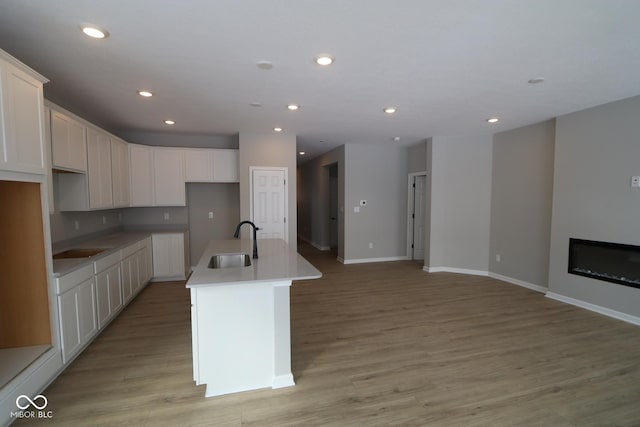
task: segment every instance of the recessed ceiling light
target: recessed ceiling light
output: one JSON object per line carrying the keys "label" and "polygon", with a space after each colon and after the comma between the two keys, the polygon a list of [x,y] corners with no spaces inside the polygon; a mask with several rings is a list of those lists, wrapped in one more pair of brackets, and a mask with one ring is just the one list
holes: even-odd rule
{"label": "recessed ceiling light", "polygon": [[272,129],[276,132],[281,132],[283,129],[279,127],[276,127]]}
{"label": "recessed ceiling light", "polygon": [[255,107],[260,107],[262,106],[261,102],[255,101],[250,103],[250,106]]}
{"label": "recessed ceiling light", "polygon": [[171,120],[165,120],[164,123],[168,125],[174,125],[175,123],[175,121]]}
{"label": "recessed ceiling light", "polygon": [[397,142],[400,141],[400,137],[399,136],[395,136],[394,138],[393,136],[393,141]]}
{"label": "recessed ceiling light", "polygon": [[499,118],[495,117],[493,117],[486,120],[489,123],[497,123],[499,120]]}
{"label": "recessed ceiling light", "polygon": [[396,113],[397,109],[394,107],[385,107],[383,111],[388,114],[392,114]]}
{"label": "recessed ceiling light", "polygon": [[288,109],[294,111],[299,109],[300,107],[298,105],[294,104],[291,104],[287,106]]}
{"label": "recessed ceiling light", "polygon": [[139,95],[143,97],[152,97],[153,95],[153,93],[149,91],[143,90],[142,90],[138,92]]}
{"label": "recessed ceiling light", "polygon": [[84,34],[90,37],[98,39],[103,39],[109,37],[109,32],[103,29],[96,27],[97,26],[86,24],[88,25],[82,25],[81,28]]}
{"label": "recessed ceiling light", "polygon": [[272,63],[268,61],[261,61],[257,63],[257,67],[263,70],[271,70],[273,67],[273,63]]}
{"label": "recessed ceiling light", "polygon": [[333,57],[330,56],[325,54],[317,55],[314,59],[317,64],[322,66],[326,66],[331,65],[334,61]]}
{"label": "recessed ceiling light", "polygon": [[546,80],[542,77],[536,77],[538,78],[533,78],[528,80],[528,83],[531,84],[537,84],[542,83]]}
{"label": "recessed ceiling light", "polygon": [[300,151],[299,154],[300,155],[304,155],[307,154],[303,151]]}

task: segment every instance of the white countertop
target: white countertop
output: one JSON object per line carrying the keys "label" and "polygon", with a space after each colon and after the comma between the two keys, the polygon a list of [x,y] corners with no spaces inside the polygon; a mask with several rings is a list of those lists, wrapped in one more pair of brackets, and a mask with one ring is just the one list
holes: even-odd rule
{"label": "white countertop", "polygon": [[53,273],[54,277],[60,277],[99,259],[110,255],[127,246],[145,238],[152,234],[176,232],[169,230],[155,230],[151,229],[140,231],[119,231],[96,237],[92,237],[78,242],[57,244],[53,245],[52,250],[54,255],[69,249],[101,248],[106,250],[92,257],[81,258],[53,259]]}
{"label": "white countertop", "polygon": [[252,265],[247,267],[212,269],[207,267],[212,256],[225,253],[245,253],[251,256],[253,252],[253,240],[214,240],[209,243],[188,281],[186,285],[189,289],[204,286],[216,286],[277,281],[284,280],[304,280],[321,278],[322,273],[296,252],[292,251],[284,240],[278,239],[261,239],[257,241],[259,259],[252,259]]}

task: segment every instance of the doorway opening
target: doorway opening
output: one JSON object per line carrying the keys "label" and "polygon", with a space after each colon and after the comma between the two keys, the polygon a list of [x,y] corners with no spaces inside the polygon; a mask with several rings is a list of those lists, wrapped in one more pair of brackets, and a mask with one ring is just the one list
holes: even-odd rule
{"label": "doorway opening", "polygon": [[329,189],[328,193],[329,201],[328,205],[329,207],[328,225],[329,235],[329,250],[337,252],[339,243],[338,234],[338,164],[333,164],[328,166],[329,178]]}
{"label": "doorway opening", "polygon": [[426,252],[426,233],[427,207],[428,189],[426,172],[409,173],[408,187],[407,232],[407,257],[411,260],[421,261],[425,260]]}

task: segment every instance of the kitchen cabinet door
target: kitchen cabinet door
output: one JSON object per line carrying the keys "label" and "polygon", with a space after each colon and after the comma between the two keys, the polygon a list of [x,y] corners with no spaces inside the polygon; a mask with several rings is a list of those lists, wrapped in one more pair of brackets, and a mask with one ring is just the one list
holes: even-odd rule
{"label": "kitchen cabinet door", "polygon": [[87,146],[89,198],[89,205],[90,209],[102,209],[113,207],[112,190],[111,145],[109,135],[97,129],[89,128],[87,131]]}
{"label": "kitchen cabinet door", "polygon": [[77,293],[74,289],[58,296],[59,321],[61,336],[63,362],[67,363],[70,359],[80,348],[80,336],[78,312]]}
{"label": "kitchen cabinet door", "polygon": [[76,288],[78,312],[79,330],[80,338],[82,347],[90,341],[97,332],[98,330],[96,311],[96,301],[95,282],[93,278],[92,280],[83,283]]}
{"label": "kitchen cabinet door", "polygon": [[183,152],[181,149],[158,148],[156,146],[153,150],[153,156],[154,206],[186,206]]}
{"label": "kitchen cabinet door", "polygon": [[134,144],[129,144],[129,157],[130,195],[130,207],[139,206],[148,207],[153,206],[153,164],[152,147]]}
{"label": "kitchen cabinet door", "polygon": [[129,301],[133,295],[132,290],[133,281],[132,278],[132,260],[133,256],[127,258],[121,262],[122,280],[122,296],[125,303]]}
{"label": "kitchen cabinet door", "polygon": [[78,352],[83,347],[93,338],[97,331],[97,322],[95,308],[95,287],[93,277],[78,285],[72,289],[58,296],[59,321],[62,345],[63,363],[68,363]]}
{"label": "kitchen cabinet door", "polygon": [[239,151],[231,149],[217,149],[213,151],[213,182],[239,182]]}
{"label": "kitchen cabinet door", "polygon": [[121,290],[120,263],[119,263],[96,275],[96,289],[97,303],[98,325],[101,330],[115,315],[120,307],[122,307],[123,303]]}
{"label": "kitchen cabinet door", "polygon": [[33,72],[29,73],[18,67],[19,62],[0,49],[0,169],[27,173],[46,174],[46,165],[44,139],[44,123],[43,82],[47,80],[40,76],[36,77]]}
{"label": "kitchen cabinet door", "polygon": [[128,207],[130,203],[130,199],[129,190],[130,186],[129,171],[129,153],[128,144],[124,141],[111,137],[111,158],[113,198],[113,208]]}
{"label": "kitchen cabinet door", "polygon": [[166,280],[180,280],[186,278],[185,272],[186,268],[185,262],[185,237],[183,232],[178,233],[165,233],[152,235],[153,253],[153,277],[155,281]]}
{"label": "kitchen cabinet door", "polygon": [[185,182],[213,182],[213,150],[209,149],[196,149],[190,148],[184,150],[185,174]]}
{"label": "kitchen cabinet door", "polygon": [[51,114],[52,161],[53,168],[77,172],[87,172],[86,127],[81,123],[75,120],[63,113],[52,109]]}

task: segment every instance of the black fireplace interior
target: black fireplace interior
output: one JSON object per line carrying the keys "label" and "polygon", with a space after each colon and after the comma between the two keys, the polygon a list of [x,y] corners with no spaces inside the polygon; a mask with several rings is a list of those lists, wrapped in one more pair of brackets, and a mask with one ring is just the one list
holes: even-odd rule
{"label": "black fireplace interior", "polygon": [[640,246],[576,239],[570,239],[568,272],[574,274],[633,287],[640,288]]}

